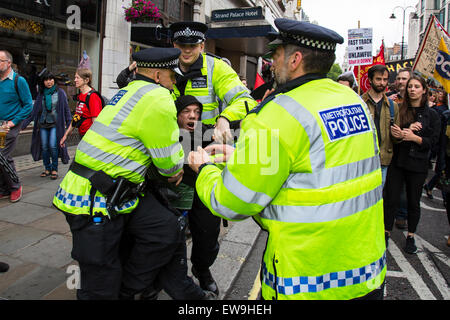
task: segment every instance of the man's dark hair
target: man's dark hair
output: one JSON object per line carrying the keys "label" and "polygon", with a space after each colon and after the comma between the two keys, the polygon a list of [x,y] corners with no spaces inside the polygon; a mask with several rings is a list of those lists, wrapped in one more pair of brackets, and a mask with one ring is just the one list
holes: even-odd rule
{"label": "man's dark hair", "polygon": [[404,68],[402,68],[398,70],[397,74],[401,73],[402,72],[408,72],[410,74],[410,78],[412,76],[413,72],[412,73],[412,68],[408,67]]}
{"label": "man's dark hair", "polygon": [[336,81],[345,81],[349,82],[351,88],[353,88],[354,84],[354,80],[353,76],[349,73],[344,73],[339,76]]}
{"label": "man's dark hair", "polygon": [[389,72],[386,66],[384,65],[379,64],[372,66],[368,71],[368,77],[371,81],[372,80],[375,74],[375,73],[379,73],[383,74],[386,72],[388,72],[389,75]]}
{"label": "man's dark hair", "polygon": [[314,73],[327,74],[330,70],[336,58],[335,53],[328,51],[322,51],[306,48],[291,44],[284,45],[285,51],[285,58],[290,56],[297,51],[301,52],[303,56],[304,68],[305,73]]}

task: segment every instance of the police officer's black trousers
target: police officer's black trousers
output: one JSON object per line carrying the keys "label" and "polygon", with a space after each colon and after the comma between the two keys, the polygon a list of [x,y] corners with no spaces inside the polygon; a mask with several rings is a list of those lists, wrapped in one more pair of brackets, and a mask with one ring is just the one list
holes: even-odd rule
{"label": "police officer's black trousers", "polygon": [[197,194],[197,191],[195,194],[192,210],[188,213],[189,222],[189,226],[192,236],[192,246],[191,261],[196,270],[200,271],[205,271],[214,263],[219,251],[218,237],[220,232],[220,225],[221,219],[218,217],[213,215],[207,207],[202,203]]}
{"label": "police officer's black trousers", "polygon": [[121,215],[116,216],[112,221],[105,216],[100,224],[94,224],[90,216],[84,215],[76,215],[66,214],[66,219],[70,227],[73,239],[72,258],[78,261],[80,269],[80,289],[77,290],[77,298],[80,300],[101,300],[118,299],[122,272],[121,261],[119,255],[119,248],[126,217]]}
{"label": "police officer's black trousers", "polygon": [[157,201],[150,192],[146,192],[145,196],[141,198],[138,207],[128,218],[124,240],[129,248],[129,255],[124,265],[121,292],[121,298],[130,298],[150,287],[158,289],[162,288],[175,300],[193,299],[201,299],[205,296],[203,290],[193,282],[191,278],[187,276],[187,269],[186,248],[184,232],[181,228],[176,215]]}

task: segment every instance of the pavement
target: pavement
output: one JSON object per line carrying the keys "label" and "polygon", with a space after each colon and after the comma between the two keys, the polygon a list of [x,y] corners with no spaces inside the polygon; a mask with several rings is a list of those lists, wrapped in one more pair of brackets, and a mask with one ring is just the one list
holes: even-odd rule
{"label": "pavement", "polygon": [[[20,202],[12,204],[8,198],[0,199],[0,261],[8,263],[10,267],[8,272],[0,274],[0,299],[13,300],[76,300],[75,277],[78,263],[71,258],[72,236],[64,216],[52,206],[52,200],[58,186],[70,166],[59,163],[59,176],[58,180],[52,180],[48,177],[43,178],[39,176],[43,169],[42,161],[34,162],[30,154],[14,158],[16,167],[23,186],[23,196]],[[220,245],[220,251],[211,271],[219,287],[220,292],[219,299],[224,299],[247,258],[260,232],[259,226],[250,218],[242,222],[229,222],[228,228],[222,226],[219,239]],[[69,153],[72,159],[77,147],[69,147]],[[187,239],[188,258],[191,250],[191,240]],[[163,293],[158,298],[162,300],[171,299]],[[189,276],[191,265],[189,261]]]}

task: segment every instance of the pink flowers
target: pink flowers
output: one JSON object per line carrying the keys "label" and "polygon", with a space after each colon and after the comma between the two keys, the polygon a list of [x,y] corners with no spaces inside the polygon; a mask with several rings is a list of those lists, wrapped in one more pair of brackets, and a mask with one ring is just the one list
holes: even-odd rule
{"label": "pink flowers", "polygon": [[123,7],[125,13],[125,17],[126,21],[135,23],[138,22],[144,22],[157,21],[161,16],[158,9],[155,4],[151,1],[141,0],[132,0],[132,4],[129,8]]}

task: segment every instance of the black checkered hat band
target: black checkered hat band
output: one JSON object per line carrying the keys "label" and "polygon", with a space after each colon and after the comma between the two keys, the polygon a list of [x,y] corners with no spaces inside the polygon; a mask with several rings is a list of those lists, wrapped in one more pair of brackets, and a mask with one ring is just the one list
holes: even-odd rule
{"label": "black checkered hat band", "polygon": [[191,30],[189,27],[184,30],[175,32],[174,34],[174,38],[183,37],[197,37],[203,39],[205,39],[205,34],[199,31]]}
{"label": "black checkered hat band", "polygon": [[330,51],[334,51],[336,47],[336,43],[319,40],[311,39],[304,36],[291,34],[283,32],[280,32],[280,35],[284,38],[290,39],[302,46],[309,47],[321,50]]}
{"label": "black checkered hat band", "polygon": [[161,62],[137,62],[137,67],[146,68],[160,68],[167,69],[176,68],[178,65],[179,61],[178,57],[177,59],[171,61]]}

